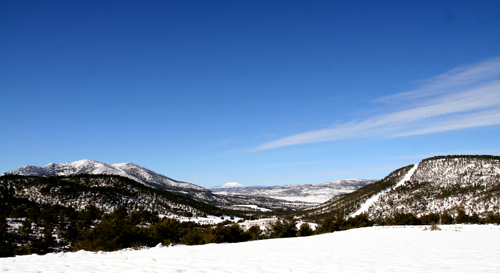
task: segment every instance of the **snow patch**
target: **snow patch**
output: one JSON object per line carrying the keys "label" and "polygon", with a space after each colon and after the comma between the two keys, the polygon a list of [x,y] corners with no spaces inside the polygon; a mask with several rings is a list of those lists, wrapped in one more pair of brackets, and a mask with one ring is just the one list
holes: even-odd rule
{"label": "snow patch", "polygon": [[404,183],[410,180],[412,176],[415,172],[417,169],[419,165],[419,163],[418,163],[414,165],[408,172],[393,188],[396,188],[400,186],[404,185]]}
{"label": "snow patch", "polygon": [[246,207],[251,208],[257,210],[264,211],[264,212],[268,211],[272,211],[270,210],[265,208],[259,207],[256,205],[234,205],[234,207]]}
{"label": "snow patch", "polygon": [[403,185],[405,182],[409,181],[417,169],[419,164],[418,163],[413,166],[399,182],[394,186],[384,191],[382,191],[374,195],[365,201],[358,210],[350,215],[348,216],[350,217],[354,217],[365,212],[378,200],[380,196],[388,192],[393,189]]}

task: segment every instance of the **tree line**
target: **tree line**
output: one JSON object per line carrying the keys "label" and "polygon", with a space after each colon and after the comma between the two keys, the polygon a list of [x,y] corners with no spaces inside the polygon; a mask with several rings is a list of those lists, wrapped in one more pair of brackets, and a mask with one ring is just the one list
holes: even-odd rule
{"label": "tree line", "polygon": [[216,225],[204,225],[193,222],[181,222],[175,219],[167,218],[160,219],[157,214],[142,210],[136,211],[128,211],[124,208],[117,209],[111,213],[104,213],[93,206],[88,206],[85,210],[77,211],[71,208],[56,205],[47,207],[32,206],[21,215],[16,215],[17,211],[12,211],[9,216],[24,216],[21,226],[15,231],[9,231],[5,215],[0,216],[0,257],[38,253],[43,254],[56,251],[75,251],[79,250],[98,251],[112,251],[130,247],[134,248],[151,247],[161,244],[166,246],[178,244],[193,245],[212,243],[231,243],[265,239],[307,236],[375,225],[427,225],[468,223],[472,224],[495,223],[500,224],[500,214],[491,213],[485,218],[481,218],[476,214],[468,215],[463,211],[459,211],[457,215],[453,216],[447,213],[425,215],[418,217],[410,213],[395,212],[392,216],[382,219],[370,220],[367,214],[361,214],[347,219],[341,215],[331,215],[321,219],[317,219],[318,227],[314,230],[306,222],[299,226],[297,218],[290,214],[269,224],[265,229],[256,225],[244,230],[239,224],[227,220]]}
{"label": "tree line", "polygon": [[[204,225],[193,222],[181,222],[175,219],[167,218],[160,219],[156,214],[144,210],[128,212],[124,207],[109,213],[104,213],[94,206],[88,206],[85,210],[79,211],[58,205],[53,206],[32,206],[21,215],[15,214],[20,211],[12,211],[9,216],[25,216],[23,217],[0,217],[0,257],[31,254],[43,254],[56,251],[76,251],[80,250],[97,251],[112,251],[131,247],[135,248],[150,247],[160,244],[168,246],[174,244],[196,245],[200,244],[229,242],[228,243],[275,238],[302,236],[309,236],[315,232],[306,224],[302,225],[299,230],[296,226],[298,222],[292,216],[288,216],[271,224],[268,228],[262,229],[258,226],[253,226],[245,230],[238,224],[227,220],[215,225]],[[9,230],[7,219],[21,221],[21,226],[15,230]]]}
{"label": "tree line", "polygon": [[436,225],[440,224],[444,225],[457,224],[500,224],[500,214],[491,212],[485,217],[480,217],[475,213],[471,215],[466,214],[464,210],[458,210],[458,213],[454,216],[447,212],[439,213],[432,213],[418,217],[411,213],[406,213],[397,211],[388,217],[370,220],[367,214],[360,214],[353,217],[346,218],[342,215],[331,215],[318,220],[319,226],[315,233],[324,233],[364,227],[375,226],[408,225]]}

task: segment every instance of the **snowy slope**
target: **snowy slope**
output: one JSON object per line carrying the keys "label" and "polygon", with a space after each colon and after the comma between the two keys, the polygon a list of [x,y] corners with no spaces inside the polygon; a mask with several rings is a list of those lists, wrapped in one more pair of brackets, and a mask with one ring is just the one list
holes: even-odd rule
{"label": "snowy slope", "polygon": [[[373,196],[367,200],[361,206],[357,211],[350,215],[348,216],[353,217],[354,217],[359,214],[367,212],[370,207],[379,199],[381,195],[390,191],[392,189],[387,189]],[[412,176],[418,167],[419,164],[415,164],[405,175],[394,187],[398,187],[402,185],[406,182],[410,180]]]}
{"label": "snowy slope", "polygon": [[500,227],[491,225],[456,225],[454,226],[441,226],[441,231],[430,231],[426,226],[409,226],[375,227],[356,229],[308,237],[277,239],[228,244],[212,244],[197,246],[158,247],[140,250],[126,250],[114,252],[94,252],[81,251],[74,253],[55,253],[42,256],[34,255],[0,259],[0,271],[33,273],[72,272],[117,272],[121,273],[132,272],[451,272],[455,273],[466,272],[487,273],[500,272]]}

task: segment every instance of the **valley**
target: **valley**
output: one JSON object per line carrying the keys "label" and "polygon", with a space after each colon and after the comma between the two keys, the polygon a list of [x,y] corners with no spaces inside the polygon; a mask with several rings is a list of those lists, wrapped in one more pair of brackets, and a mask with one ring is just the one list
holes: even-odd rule
{"label": "valley", "polygon": [[354,191],[362,187],[377,181],[373,179],[349,179],[347,180],[343,180],[318,184],[280,185],[282,186],[265,186],[243,187],[226,187],[212,188],[211,190],[215,193],[226,196],[252,196],[265,197],[282,200],[282,202],[303,202],[305,206],[319,205],[338,195],[346,194]]}

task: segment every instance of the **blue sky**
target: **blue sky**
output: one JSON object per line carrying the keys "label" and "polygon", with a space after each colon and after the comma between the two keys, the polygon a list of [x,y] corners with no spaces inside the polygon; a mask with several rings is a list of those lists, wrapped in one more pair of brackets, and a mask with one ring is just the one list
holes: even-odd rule
{"label": "blue sky", "polygon": [[500,154],[500,1],[0,1],[0,126],[0,173],[24,166],[92,159],[107,163],[132,162],[175,179],[209,187],[235,181],[247,186],[328,182],[348,178],[382,178],[395,169],[434,155],[457,154]]}

